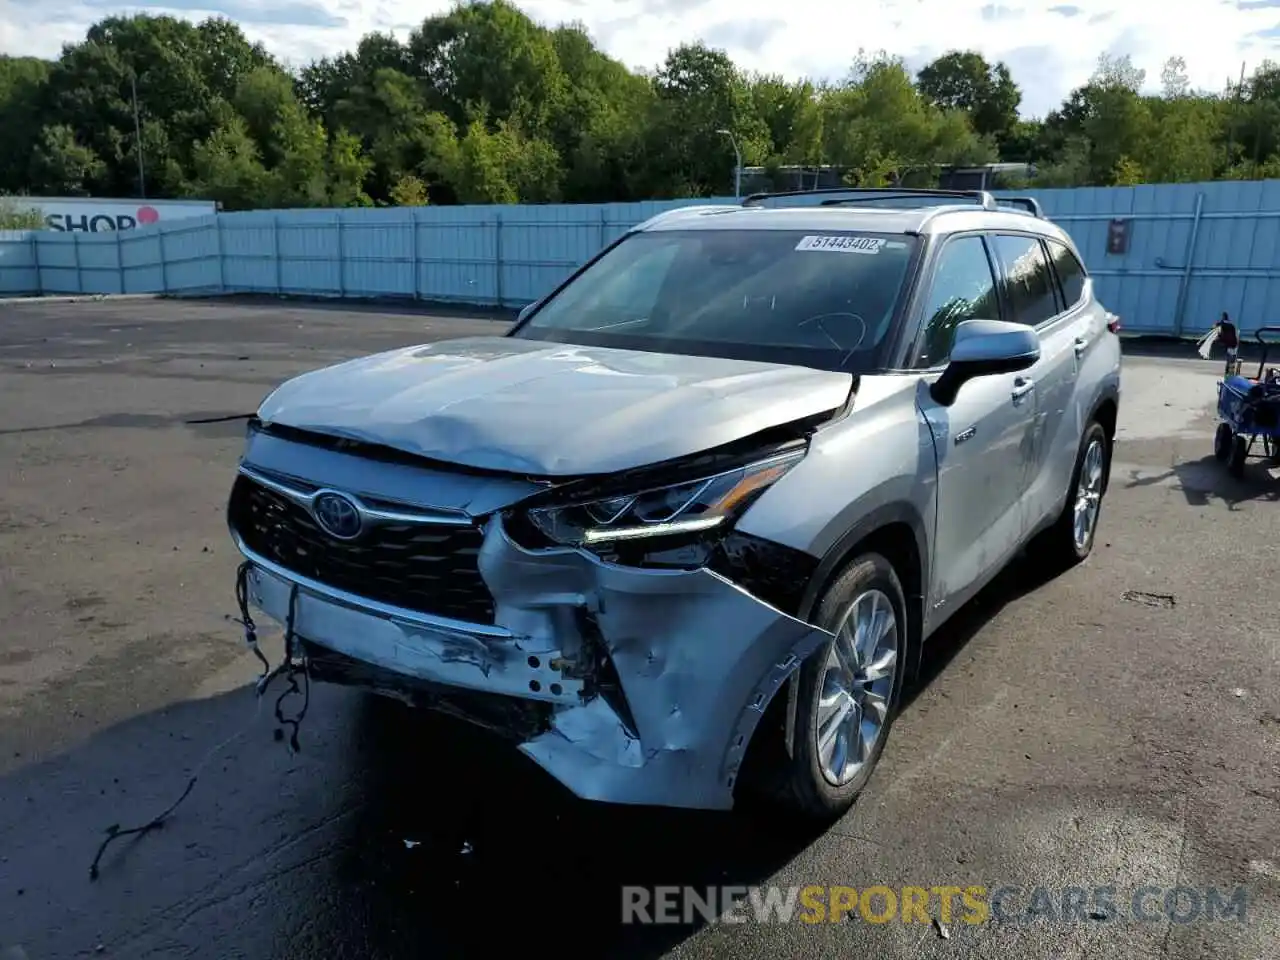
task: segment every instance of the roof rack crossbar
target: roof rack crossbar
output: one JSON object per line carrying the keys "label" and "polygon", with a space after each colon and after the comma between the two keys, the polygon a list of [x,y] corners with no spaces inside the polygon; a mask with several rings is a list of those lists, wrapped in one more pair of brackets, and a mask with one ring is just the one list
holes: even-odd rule
{"label": "roof rack crossbar", "polygon": [[996,199],[986,190],[953,190],[918,188],[878,187],[834,187],[817,189],[751,194],[742,200],[742,207],[756,206],[764,200],[815,195],[851,194],[864,196],[854,196],[845,201],[825,200],[821,205],[834,205],[844,202],[861,202],[879,199],[907,199],[931,197],[976,200],[984,209],[993,210],[997,209]]}
{"label": "roof rack crossbar", "polygon": [[1043,209],[1039,203],[1035,198],[1027,196],[1018,196],[1014,197],[1002,196],[997,198],[998,204],[1003,204],[1020,207],[1026,210],[1034,216],[1041,219],[1044,219]]}

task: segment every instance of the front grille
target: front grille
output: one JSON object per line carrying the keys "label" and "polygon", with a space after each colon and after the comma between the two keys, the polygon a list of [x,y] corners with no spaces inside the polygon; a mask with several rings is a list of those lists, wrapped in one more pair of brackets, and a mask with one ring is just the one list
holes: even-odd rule
{"label": "front grille", "polygon": [[418,612],[475,623],[494,623],[494,600],[480,574],[477,561],[484,534],[478,527],[437,526],[414,523],[395,523],[374,525],[359,541],[338,541],[325,534],[302,506],[242,475],[236,479],[229,507],[229,521],[248,549],[288,571],[357,596]]}

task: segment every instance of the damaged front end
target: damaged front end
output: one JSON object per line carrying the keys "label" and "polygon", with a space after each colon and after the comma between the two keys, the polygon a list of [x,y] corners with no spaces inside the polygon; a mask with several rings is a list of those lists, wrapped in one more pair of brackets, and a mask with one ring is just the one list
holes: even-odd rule
{"label": "damaged front end", "polygon": [[755,499],[805,455],[807,423],[669,465],[600,478],[547,481],[470,472],[255,423],[231,499],[228,518],[238,547],[253,566],[247,578],[250,602],[281,623],[290,617],[317,679],[351,683],[483,725],[506,736],[561,783],[584,799],[727,810],[751,735],[778,688],[829,635],[799,619],[798,596],[812,569],[808,556],[734,533],[734,522]]}

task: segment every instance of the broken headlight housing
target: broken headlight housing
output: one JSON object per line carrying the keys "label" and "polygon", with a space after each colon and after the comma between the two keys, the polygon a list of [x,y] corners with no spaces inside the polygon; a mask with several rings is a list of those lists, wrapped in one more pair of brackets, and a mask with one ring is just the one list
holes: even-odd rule
{"label": "broken headlight housing", "polygon": [[649,486],[637,492],[532,508],[524,517],[550,543],[583,548],[609,559],[635,563],[648,561],[660,565],[687,566],[704,562],[709,549],[756,498],[790,470],[805,454],[804,448],[778,454],[711,475],[660,486]]}

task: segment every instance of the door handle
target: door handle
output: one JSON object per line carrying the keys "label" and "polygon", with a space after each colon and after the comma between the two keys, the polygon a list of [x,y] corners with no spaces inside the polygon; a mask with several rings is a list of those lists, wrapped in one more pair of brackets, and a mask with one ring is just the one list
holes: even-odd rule
{"label": "door handle", "polygon": [[1013,400],[1016,404],[1023,399],[1034,389],[1035,383],[1031,378],[1019,377],[1014,381],[1014,388],[1011,394]]}
{"label": "door handle", "polygon": [[1082,355],[1089,345],[1089,340],[1085,338],[1076,338],[1074,342],[1074,351],[1077,356]]}

